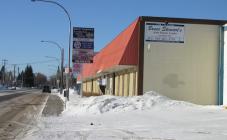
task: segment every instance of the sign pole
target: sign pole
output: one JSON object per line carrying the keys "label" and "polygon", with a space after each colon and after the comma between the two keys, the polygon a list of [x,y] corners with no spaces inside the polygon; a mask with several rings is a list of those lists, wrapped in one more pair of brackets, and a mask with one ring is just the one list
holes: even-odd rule
{"label": "sign pole", "polygon": [[75,67],[74,71],[76,72],[81,71],[78,73],[81,73],[81,84],[80,95],[83,96],[83,82],[84,78],[83,71],[83,65],[78,65],[76,64],[87,63],[93,63],[94,49],[94,28],[87,28],[77,27],[73,27],[73,61],[75,65]]}

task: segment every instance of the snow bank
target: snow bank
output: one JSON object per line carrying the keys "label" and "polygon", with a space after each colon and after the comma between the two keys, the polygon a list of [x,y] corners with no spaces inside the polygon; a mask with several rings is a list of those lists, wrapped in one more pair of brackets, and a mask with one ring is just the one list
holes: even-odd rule
{"label": "snow bank", "polygon": [[[60,89],[51,89],[51,94],[56,95],[58,95],[64,103],[67,99],[68,98],[64,97],[64,91],[67,89],[63,89],[63,91],[61,95],[60,93]],[[70,88],[69,91],[69,96],[74,96],[76,93],[76,96],[77,94],[78,96],[77,91],[74,91],[76,90]],[[74,98],[75,98],[76,97],[74,97]]]}
{"label": "snow bank", "polygon": [[51,89],[51,93],[58,93],[59,91],[59,89]]}
{"label": "snow bank", "polygon": [[[226,140],[227,132],[227,111],[223,109],[211,108],[204,108],[204,107],[181,101],[172,100],[155,92],[149,92],[141,96],[128,97],[112,96],[82,97],[72,90],[70,90],[70,99],[67,103],[67,109],[59,116],[41,117],[36,127],[28,133],[24,140],[188,140],[192,139],[207,140],[212,140],[216,139],[221,140]],[[61,94],[52,93],[64,98]],[[54,98],[52,102],[56,102]]]}
{"label": "snow bank", "polygon": [[70,96],[70,100],[67,104],[67,110],[63,113],[71,115],[76,114],[83,114],[87,113],[96,114],[100,114],[108,112],[121,112],[137,110],[147,110],[155,108],[167,108],[174,107],[172,108],[181,107],[190,107],[197,106],[188,102],[172,100],[155,92],[148,92],[141,96],[126,97],[114,96],[106,95],[102,96],[82,97],[76,94]]}
{"label": "snow bank", "polygon": [[74,89],[70,88],[69,89],[69,94],[76,94],[76,91]]}
{"label": "snow bank", "polygon": [[[70,93],[70,99],[67,103],[67,109],[58,117],[55,116],[43,117],[38,121],[38,125],[32,130],[28,134],[24,140],[101,140],[118,140],[122,139],[127,140],[185,140],[195,139],[206,140],[211,140],[215,139],[222,140],[226,140],[227,130],[227,111],[222,109],[212,108],[204,108],[204,107],[181,101],[175,101],[154,92],[149,92],[141,96],[128,97],[112,96],[82,97],[71,90]],[[64,98],[61,94],[52,93]]]}

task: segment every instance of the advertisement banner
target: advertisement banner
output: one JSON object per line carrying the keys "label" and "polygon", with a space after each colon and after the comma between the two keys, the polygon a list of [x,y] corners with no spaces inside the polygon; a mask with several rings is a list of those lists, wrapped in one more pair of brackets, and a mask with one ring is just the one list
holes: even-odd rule
{"label": "advertisement banner", "polygon": [[75,74],[79,74],[81,72],[82,68],[82,64],[78,63],[74,63],[73,66],[73,73]]}
{"label": "advertisement banner", "polygon": [[93,58],[94,52],[93,50],[85,49],[76,49],[74,50],[73,51],[73,58],[74,58],[73,62],[76,63],[93,63]]}
{"label": "advertisement banner", "polygon": [[145,41],[150,42],[160,42],[177,43],[184,43],[184,38],[185,26],[181,24],[166,23],[156,22],[146,22],[145,25]]}
{"label": "advertisement banner", "polygon": [[93,62],[94,48],[94,28],[88,28],[74,27],[73,30],[73,54],[72,59],[73,63],[91,63]]}

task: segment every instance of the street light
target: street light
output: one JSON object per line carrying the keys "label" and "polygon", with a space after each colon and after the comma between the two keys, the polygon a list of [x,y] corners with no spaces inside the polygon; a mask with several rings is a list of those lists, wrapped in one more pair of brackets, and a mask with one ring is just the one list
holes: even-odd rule
{"label": "street light", "polygon": [[49,56],[45,56],[46,58],[55,59],[57,62],[58,60],[59,65],[60,63],[60,59],[56,57]]}
{"label": "street light", "polygon": [[53,41],[48,41],[42,40],[41,42],[53,44],[60,49],[61,57],[61,75],[60,90],[61,95],[62,94],[63,88],[63,72],[64,58],[64,48],[60,46],[57,42]]}
{"label": "street light", "polygon": [[[58,6],[62,9],[63,9],[67,16],[69,21],[69,40],[68,55],[68,66],[69,70],[70,70],[70,57],[71,45],[71,28],[72,30],[71,25],[72,25],[71,23],[71,19],[69,14],[67,10],[60,4],[54,1],[46,0],[30,0],[33,2],[37,2],[35,1],[40,2],[45,2],[54,4]],[[67,98],[69,101],[69,81],[70,73],[71,72],[69,71],[67,75],[66,77],[67,77],[66,83],[67,93]]]}
{"label": "street light", "polygon": [[[62,94],[64,82],[63,81],[64,78],[63,73],[63,61],[61,61],[61,70],[60,83],[60,94]],[[56,57],[50,56],[45,56],[46,58],[55,59],[58,63],[60,66],[60,59]],[[55,68],[59,66],[52,65],[48,65],[49,67],[52,66],[50,67],[55,67]],[[62,60],[62,59],[61,58],[61,60]]]}
{"label": "street light", "polygon": [[56,48],[57,46],[60,50],[61,52],[63,49],[57,42],[53,41],[46,40],[48,41],[44,40],[42,40],[40,41],[46,43],[44,42],[49,43],[56,45]]}

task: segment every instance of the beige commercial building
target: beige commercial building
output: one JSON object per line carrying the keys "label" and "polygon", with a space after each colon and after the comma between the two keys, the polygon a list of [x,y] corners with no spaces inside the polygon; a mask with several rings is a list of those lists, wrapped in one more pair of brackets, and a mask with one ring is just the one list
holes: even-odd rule
{"label": "beige commercial building", "polygon": [[[224,26],[227,22],[227,21],[217,20],[192,19],[176,18],[153,17],[139,17],[122,32],[95,56],[93,64],[85,64],[80,78],[83,80],[83,94],[88,96],[95,95],[107,94],[119,96],[127,96],[142,95],[149,91],[155,91],[172,99],[188,101],[199,104],[223,104],[223,101],[227,103],[226,99],[227,95],[223,92],[225,83],[223,82],[224,78],[224,37]],[[105,89],[104,91],[100,90],[100,85],[104,82]]]}

